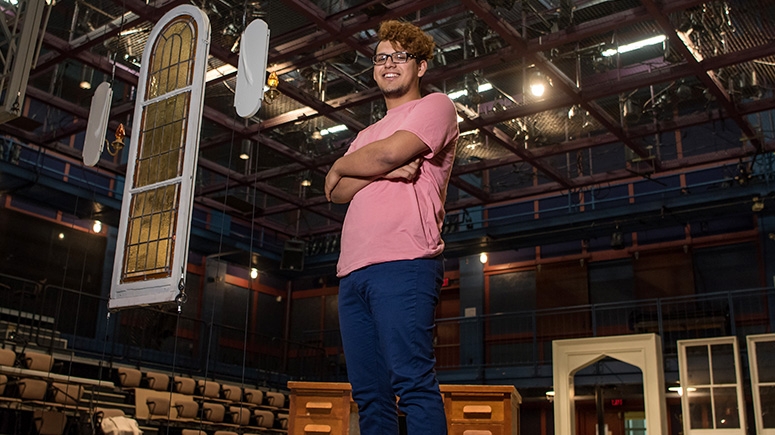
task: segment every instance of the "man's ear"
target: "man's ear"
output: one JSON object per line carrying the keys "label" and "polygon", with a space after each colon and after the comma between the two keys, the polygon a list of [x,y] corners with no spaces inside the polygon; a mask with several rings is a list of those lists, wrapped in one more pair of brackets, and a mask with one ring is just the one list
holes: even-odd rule
{"label": "man's ear", "polygon": [[427,60],[421,60],[418,64],[418,77],[423,77],[426,71],[427,71],[428,65]]}

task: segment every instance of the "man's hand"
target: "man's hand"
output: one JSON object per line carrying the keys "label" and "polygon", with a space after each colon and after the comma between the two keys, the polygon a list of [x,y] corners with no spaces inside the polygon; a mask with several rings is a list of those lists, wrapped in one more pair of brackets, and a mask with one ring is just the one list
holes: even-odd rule
{"label": "man's hand", "polygon": [[395,180],[400,179],[408,181],[411,181],[415,179],[419,173],[420,167],[423,159],[420,157],[418,157],[413,160],[403,165],[384,175],[382,178]]}
{"label": "man's hand", "polygon": [[336,161],[331,167],[325,178],[325,185],[324,189],[326,198],[328,201],[332,201],[331,195],[333,191],[341,179],[342,177],[336,169]]}

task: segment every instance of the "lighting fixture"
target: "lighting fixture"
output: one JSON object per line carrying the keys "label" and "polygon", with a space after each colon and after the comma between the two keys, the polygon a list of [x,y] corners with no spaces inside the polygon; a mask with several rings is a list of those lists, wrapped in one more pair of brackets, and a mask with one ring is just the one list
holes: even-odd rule
{"label": "lighting fixture", "polygon": [[326,129],[320,130],[321,137],[322,136],[326,136],[326,135],[340,132],[344,131],[348,129],[347,126],[340,124]]}
{"label": "lighting fixture", "polygon": [[480,254],[479,259],[482,264],[486,264],[488,260],[488,256],[486,252],[485,254],[484,252]]}
{"label": "lighting fixture", "polygon": [[765,205],[762,199],[762,198],[758,197],[758,196],[753,198],[753,203],[751,208],[753,212],[760,212],[765,209]]}
{"label": "lighting fixture", "polygon": [[546,88],[548,84],[546,78],[540,72],[536,71],[529,76],[529,87],[530,91],[533,96],[540,97],[544,95]]}
{"label": "lighting fixture", "polygon": [[242,160],[248,160],[250,157],[250,149],[251,141],[248,139],[243,139],[241,143],[241,151],[238,157]]}
{"label": "lighting fixture", "polygon": [[268,76],[266,84],[268,88],[265,92],[265,94],[269,101],[273,100],[279,95],[279,91],[276,89],[279,85],[279,78],[276,72],[272,71]]}
{"label": "lighting fixture", "polygon": [[80,89],[88,90],[92,88],[91,82],[93,78],[93,70],[85,65],[81,72],[81,79],[79,85]]}
{"label": "lighting fixture", "polygon": [[64,233],[59,232],[61,233],[58,234],[58,238],[61,240],[63,240],[65,237]]}
{"label": "lighting fixture", "polygon": [[625,248],[624,234],[620,230],[617,224],[616,230],[612,233],[611,238],[611,248],[615,250],[620,250]]}
{"label": "lighting fixture", "polygon": [[256,268],[251,268],[250,273],[251,280],[252,279],[256,279],[258,276],[258,269]]}
{"label": "lighting fixture", "polygon": [[299,178],[301,187],[309,187],[312,185],[311,176],[311,172],[308,170],[304,170],[306,171],[301,172]]}
{"label": "lighting fixture", "polygon": [[120,123],[116,129],[115,133],[115,137],[113,142],[109,142],[108,143],[106,139],[108,153],[112,156],[116,156],[120,150],[122,150],[125,146],[123,141],[126,135],[124,126]]}
{"label": "lighting fixture", "polygon": [[[462,89],[449,93],[448,96],[450,99],[455,100],[464,96],[468,94],[468,90]],[[478,85],[477,90],[478,94],[479,93],[485,92],[493,89],[492,83],[485,83]]]}
{"label": "lighting fixture", "polygon": [[310,138],[316,141],[322,140],[323,138],[320,130],[316,128],[315,131],[313,131]]}
{"label": "lighting fixture", "polygon": [[666,40],[666,35],[658,35],[651,37],[645,39],[628,44],[622,45],[615,49],[608,49],[602,52],[601,54],[606,57],[612,56],[618,53],[620,54],[636,50],[645,47],[662,43]]}
{"label": "lighting fixture", "polygon": [[546,391],[545,395],[547,399],[549,402],[553,402],[555,395],[555,391],[553,390],[548,390],[550,391]]}
{"label": "lighting fixture", "polygon": [[100,233],[102,230],[102,225],[101,221],[97,220],[95,220],[93,224],[92,230],[96,233]]}

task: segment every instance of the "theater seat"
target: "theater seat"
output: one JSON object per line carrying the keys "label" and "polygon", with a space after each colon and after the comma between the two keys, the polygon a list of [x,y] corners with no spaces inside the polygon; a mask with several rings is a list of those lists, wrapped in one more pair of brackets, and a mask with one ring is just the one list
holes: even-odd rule
{"label": "theater seat", "polygon": [[208,380],[201,380],[200,378],[197,382],[199,390],[199,394],[205,397],[213,398],[218,399],[220,394],[221,386],[218,382]]}
{"label": "theater seat", "polygon": [[275,417],[273,413],[269,410],[255,409],[254,412],[254,416],[257,426],[261,427],[270,428],[274,426]]}
{"label": "theater seat", "polygon": [[48,386],[45,380],[22,378],[17,382],[19,394],[19,397],[24,400],[43,400],[45,396]]}
{"label": "theater seat", "polygon": [[251,404],[262,405],[264,396],[263,391],[256,389],[244,388],[244,401]]}
{"label": "theater seat", "polygon": [[195,394],[196,381],[192,378],[178,376],[174,376],[173,381],[174,391],[182,394],[191,395]]}
{"label": "theater seat", "polygon": [[79,402],[83,393],[83,388],[81,385],[61,383],[59,382],[54,382],[51,384],[52,392],[52,398],[54,402],[69,405],[77,405]]}
{"label": "theater seat", "polygon": [[45,410],[35,410],[33,414],[33,421],[37,435],[62,435],[67,422],[67,416],[63,413],[55,411]]}
{"label": "theater seat", "polygon": [[16,355],[14,351],[10,349],[0,349],[0,366],[13,366],[16,360]]}
{"label": "theater seat", "polygon": [[136,369],[123,367],[117,368],[119,383],[121,387],[126,388],[134,388],[139,387],[141,382],[142,376],[142,372]]}
{"label": "theater seat", "polygon": [[239,386],[229,385],[224,384],[221,388],[221,392],[223,399],[233,402],[240,402],[242,394],[242,390]]}
{"label": "theater seat", "polygon": [[167,391],[169,386],[169,376],[163,373],[153,372],[146,372],[145,377],[149,388],[158,391]]}
{"label": "theater seat", "polygon": [[54,360],[52,356],[47,354],[40,353],[34,352],[25,352],[23,358],[24,363],[26,368],[40,371],[49,372],[53,366]]}

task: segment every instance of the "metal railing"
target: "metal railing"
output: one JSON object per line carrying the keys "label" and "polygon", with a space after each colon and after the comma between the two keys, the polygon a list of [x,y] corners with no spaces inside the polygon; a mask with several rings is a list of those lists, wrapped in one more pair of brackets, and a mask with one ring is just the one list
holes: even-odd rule
{"label": "metal railing", "polygon": [[[275,382],[283,385],[286,379],[343,380],[346,374],[338,329],[306,331],[303,342],[288,341],[178,314],[175,309],[148,307],[129,309],[114,313],[105,321],[107,301],[89,294],[50,285],[44,286],[0,274],[0,284],[6,297],[0,299],[5,324],[14,324],[13,312],[19,316],[16,323],[28,325],[26,342],[56,348],[57,340],[65,340],[69,351],[109,362],[170,369],[193,375],[241,379],[260,385]],[[665,357],[676,355],[677,340],[736,335],[743,341],[746,335],[772,332],[775,321],[770,312],[775,309],[775,288],[761,288],[724,292],[520,312],[498,313],[477,316],[438,319],[435,329],[437,365],[439,371],[509,367],[538,367],[551,365],[551,343],[558,339],[649,333],[658,333],[662,339]],[[23,309],[33,308],[35,312],[23,314]]]}
{"label": "metal railing", "polygon": [[742,341],[746,335],[770,332],[775,324],[775,320],[769,313],[775,305],[775,288],[765,288],[656,299],[641,300],[624,303],[589,305],[547,310],[492,314],[473,317],[438,319],[436,329],[437,342],[436,349],[438,370],[453,370],[463,368],[528,366],[551,365],[551,344],[553,340],[563,339],[647,333],[657,333],[662,337],[663,356],[676,355],[677,340],[737,335]]}

